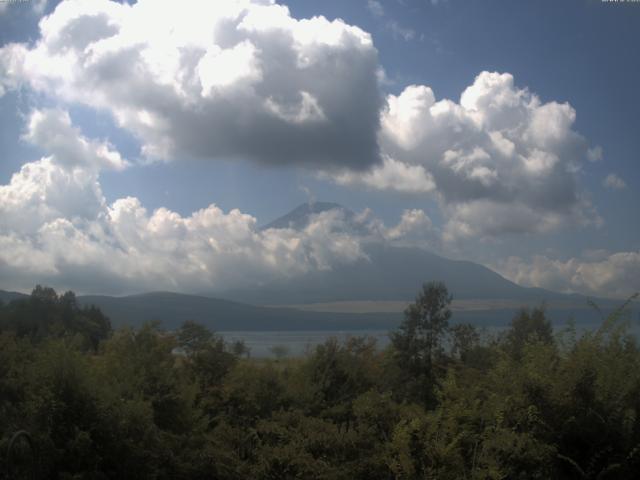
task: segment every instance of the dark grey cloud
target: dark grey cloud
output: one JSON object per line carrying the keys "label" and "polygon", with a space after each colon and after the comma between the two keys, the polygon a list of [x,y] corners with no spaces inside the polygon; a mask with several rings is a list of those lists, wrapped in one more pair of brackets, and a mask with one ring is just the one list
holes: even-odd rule
{"label": "dark grey cloud", "polygon": [[242,158],[270,165],[300,165],[328,171],[339,167],[361,170],[380,162],[377,134],[379,127],[379,113],[384,101],[377,84],[378,55],[368,34],[339,20],[330,22],[322,17],[299,21],[291,17],[286,7],[266,2],[232,2],[222,5],[215,2],[139,2],[132,6],[107,2],[64,2],[40,23],[41,36],[34,46],[10,45],[0,51],[0,78],[8,89],[22,83],[71,103],[75,102],[111,112],[119,125],[139,137],[146,157],[166,159],[189,156],[207,159]]}

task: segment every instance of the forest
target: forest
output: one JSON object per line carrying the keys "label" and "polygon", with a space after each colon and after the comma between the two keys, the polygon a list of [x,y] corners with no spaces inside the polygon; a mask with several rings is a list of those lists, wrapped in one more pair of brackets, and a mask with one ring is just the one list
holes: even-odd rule
{"label": "forest", "polygon": [[554,331],[542,306],[515,312],[510,327],[498,335],[483,334],[472,325],[456,323],[450,310],[451,296],[443,283],[431,282],[422,287],[398,329],[391,332],[391,346],[381,349],[368,337],[329,340],[302,357],[252,358],[243,343],[231,343],[188,318],[179,329],[168,331],[151,322],[140,328],[112,329],[109,319],[97,308],[79,306],[73,291],[59,295],[51,288],[37,286],[29,297],[0,306],[0,478],[105,479],[556,479],[633,479],[640,470],[640,352],[637,339],[629,333],[631,298],[605,319],[597,330],[579,333],[572,322]]}

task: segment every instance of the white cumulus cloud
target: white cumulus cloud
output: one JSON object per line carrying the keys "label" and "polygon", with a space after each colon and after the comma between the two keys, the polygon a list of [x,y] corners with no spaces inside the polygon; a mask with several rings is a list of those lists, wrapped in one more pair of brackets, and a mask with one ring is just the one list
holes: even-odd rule
{"label": "white cumulus cloud", "polygon": [[89,167],[101,170],[105,169],[122,170],[127,167],[127,163],[112,145],[105,141],[89,140],[81,134],[80,130],[72,125],[68,112],[60,109],[47,109],[43,110],[34,110],[31,114],[28,121],[27,130],[22,138],[50,153],[52,161],[61,166],[69,168],[78,167]]}
{"label": "white cumulus cloud", "polygon": [[377,53],[369,34],[340,20],[330,21],[323,17],[298,20],[291,16],[287,7],[271,1],[240,0],[221,2],[141,0],[132,5],[105,0],[62,1],[51,14],[41,19],[39,36],[34,44],[9,44],[0,49],[0,93],[25,85],[65,102],[82,104],[111,113],[119,126],[133,132],[142,143],[143,153],[151,158],[171,159],[178,154],[206,158],[246,158],[269,164],[295,164],[327,168],[338,166],[360,169],[380,162],[376,137],[383,98],[379,91]]}
{"label": "white cumulus cloud", "polygon": [[109,203],[104,196],[99,183],[100,172],[106,169],[124,167],[126,161],[105,142],[84,137],[72,123],[67,112],[60,110],[36,110],[28,117],[24,138],[41,147],[48,154],[39,160],[24,164],[0,190],[0,288],[30,289],[37,282],[84,292],[118,293],[159,289],[186,291],[217,291],[239,287],[259,286],[279,278],[302,275],[367,258],[365,246],[368,242],[425,243],[425,232],[433,232],[431,220],[420,210],[405,211],[398,226],[386,228],[379,220],[345,218],[345,210],[335,209],[311,216],[309,223],[301,229],[283,228],[259,229],[255,218],[236,209],[225,212],[214,204],[185,216],[164,207],[150,212],[136,197],[121,198]]}
{"label": "white cumulus cloud", "polygon": [[640,252],[629,251],[611,253],[601,252],[597,255],[588,255],[583,258],[572,258],[565,260],[552,259],[544,255],[537,255],[528,260],[518,257],[510,257],[496,266],[496,270],[508,278],[522,285],[540,287],[562,292],[623,298],[640,291]]}
{"label": "white cumulus cloud", "polygon": [[225,212],[213,204],[186,217],[163,207],[150,212],[134,197],[121,198],[108,205],[102,194],[95,171],[63,168],[48,158],[24,165],[8,184],[0,186],[0,279],[0,288],[31,288],[37,281],[81,291],[112,292],[141,291],[161,288],[184,291],[202,291],[263,284],[271,279],[302,274],[309,271],[331,269],[334,265],[362,258],[361,239],[344,232],[342,219],[330,212],[317,216],[304,230],[280,229],[258,230],[256,218],[236,210]]}
{"label": "white cumulus cloud", "polygon": [[[76,289],[89,276],[98,284],[131,288],[206,289],[252,281],[257,284],[279,275],[295,275],[364,257],[362,242],[377,241],[427,245],[511,234],[546,233],[570,225],[598,225],[602,222],[579,182],[584,163],[603,160],[602,147],[590,145],[574,128],[576,113],[570,104],[543,100],[526,88],[518,87],[509,73],[481,72],[457,100],[438,99],[427,85],[410,85],[398,94],[383,96],[379,89],[381,67],[370,34],[341,20],[293,18],[287,7],[272,0],[237,0],[222,2],[140,0],[132,5],[105,0],[64,1],[39,22],[39,34],[33,42],[0,47],[0,94],[26,87],[62,106],[54,109],[35,109],[29,117],[23,139],[41,148],[47,156],[23,166],[0,191],[0,273],[22,272],[29,283],[34,271]],[[147,158],[169,160],[179,156],[215,159],[243,158],[270,165],[303,165],[340,184],[437,198],[445,224],[437,229],[423,210],[407,210],[398,225],[389,228],[374,220],[366,225],[367,235],[345,230],[345,219],[335,212],[318,215],[305,230],[257,230],[255,218],[235,210],[224,212],[214,205],[185,216],[164,208],[149,212],[134,196],[107,203],[99,184],[100,170],[124,170],[129,164],[107,140],[88,139],[74,126],[65,108],[77,104],[110,113],[118,126],[136,135]],[[548,262],[559,278],[580,262],[581,281],[570,277],[570,287],[594,292],[599,283],[587,279],[597,264],[620,262],[618,257],[600,261]],[[603,181],[607,188],[624,188],[624,181],[612,173]],[[396,26],[395,34],[410,40],[416,33]],[[529,276],[522,281],[532,284],[555,281]],[[371,12],[385,13],[379,2],[369,1]],[[524,276],[517,260],[512,260],[514,276]],[[616,291],[616,279],[601,285],[607,291]],[[627,260],[633,266],[633,251]]]}
{"label": "white cumulus cloud", "polygon": [[334,174],[334,179],[341,184],[361,184],[385,190],[430,192],[438,199],[447,222],[443,231],[445,240],[453,241],[461,238],[497,236],[507,233],[547,232],[565,225],[599,225],[602,221],[580,187],[579,174],[586,160],[602,153],[599,149],[590,150],[587,140],[573,130],[576,112],[568,103],[545,102],[525,88],[518,88],[510,74],[482,72],[462,94],[459,102],[446,99],[437,100],[431,88],[423,85],[409,85],[398,95],[387,95],[387,108],[382,111],[379,139],[385,162],[361,174]]}
{"label": "white cumulus cloud", "polygon": [[[68,104],[80,104],[111,113],[117,124],[135,135],[141,142],[143,154],[152,159],[171,159],[175,157],[246,158],[269,165],[304,165],[342,185],[360,185],[366,188],[430,195],[438,200],[447,223],[443,230],[448,240],[508,233],[548,232],[564,225],[599,225],[601,221],[580,185],[580,172],[585,162],[602,159],[602,148],[593,146],[573,129],[577,112],[567,103],[545,102],[526,88],[518,87],[509,73],[481,72],[457,100],[438,99],[427,85],[410,85],[397,95],[384,96],[380,93],[378,56],[370,35],[356,26],[319,16],[308,19],[294,19],[286,6],[267,0],[236,0],[224,2],[164,2],[141,0],[132,5],[105,0],[83,2],[63,1],[39,23],[39,37],[31,44],[9,44],[0,49],[0,93],[25,86]],[[73,145],[40,137],[33,139],[72,163],[84,146],[81,140]],[[103,150],[92,163],[100,162],[113,168],[124,168],[125,164],[105,141]],[[54,111],[36,122],[56,121],[62,138],[70,129],[67,119]],[[368,2],[371,11],[380,12],[379,2]]]}
{"label": "white cumulus cloud", "polygon": [[35,232],[44,224],[59,218],[75,219],[96,218],[105,206],[96,171],[78,168],[66,169],[56,163],[49,157],[22,166],[19,172],[15,173],[8,184],[0,186],[0,233],[5,232],[30,234]]}
{"label": "white cumulus cloud", "polygon": [[356,172],[349,170],[344,170],[340,173],[336,173],[330,176],[326,174],[320,176],[324,178],[331,178],[337,183],[341,185],[358,185],[373,189],[386,190],[393,190],[408,193],[427,193],[435,190],[435,185],[431,176],[422,165],[412,165],[397,161],[390,157],[385,156],[382,164],[366,172]]}

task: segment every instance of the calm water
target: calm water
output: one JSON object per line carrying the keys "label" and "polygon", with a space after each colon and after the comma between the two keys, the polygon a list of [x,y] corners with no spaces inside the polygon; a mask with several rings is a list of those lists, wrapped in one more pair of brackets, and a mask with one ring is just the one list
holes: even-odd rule
{"label": "calm water", "polygon": [[375,338],[379,347],[383,348],[389,343],[388,330],[360,330],[356,331],[253,331],[217,332],[228,341],[242,340],[250,350],[251,357],[270,357],[275,355],[271,350],[275,347],[285,347],[288,356],[299,356],[311,351],[316,346],[323,343],[330,338],[334,337],[340,340],[344,340],[350,337],[361,336],[369,336]]}
{"label": "calm water", "polygon": [[[342,331],[326,331],[222,331],[218,333],[228,341],[242,340],[250,350],[251,357],[261,358],[274,356],[273,347],[284,347],[287,356],[300,356],[310,352],[318,345],[323,343],[330,338],[334,337],[342,341],[350,337],[367,336],[375,338],[379,347],[383,348],[389,344],[389,330],[364,330]],[[495,334],[505,330],[506,326],[490,326],[479,329],[481,335],[485,336]],[[596,329],[600,324],[576,324],[576,332]],[[640,339],[640,326],[639,322],[633,322],[628,330]],[[565,325],[558,325],[556,329],[562,329]]]}

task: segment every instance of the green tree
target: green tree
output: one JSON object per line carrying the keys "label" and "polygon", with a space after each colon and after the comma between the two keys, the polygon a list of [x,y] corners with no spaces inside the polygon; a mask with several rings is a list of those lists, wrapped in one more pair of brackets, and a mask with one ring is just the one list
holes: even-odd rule
{"label": "green tree", "polygon": [[508,350],[514,357],[519,358],[526,344],[532,342],[541,342],[545,344],[553,344],[553,329],[551,323],[546,317],[544,305],[530,310],[524,307],[515,315],[511,322],[511,326],[506,335],[506,345]]}
{"label": "green tree", "polygon": [[379,376],[378,364],[375,360],[376,354],[375,339],[364,337],[351,337],[342,344],[335,338],[328,339],[325,343],[317,346],[314,354],[309,360],[306,366],[308,379],[311,383],[314,394],[311,408],[324,410],[324,415],[332,418],[337,422],[348,426],[353,417],[351,404],[354,399],[374,386]]}
{"label": "green tree", "polygon": [[285,345],[275,345],[270,348],[270,351],[275,357],[278,361],[283,359],[289,355],[289,348]]}
{"label": "green tree", "polygon": [[176,338],[178,347],[183,348],[185,355],[192,355],[197,353],[209,346],[214,337],[213,333],[204,326],[198,323],[191,321],[185,321],[177,332]]}
{"label": "green tree", "polygon": [[469,358],[471,352],[479,346],[480,336],[475,328],[472,324],[466,323],[454,325],[451,329],[451,340],[452,342],[451,349],[453,356],[459,358],[462,362],[466,362]]}
{"label": "green tree", "polygon": [[405,319],[397,331],[391,334],[391,338],[395,359],[403,374],[402,383],[409,391],[409,397],[426,405],[433,406],[436,377],[436,364],[443,356],[443,339],[448,329],[448,322],[452,315],[449,307],[452,298],[443,282],[431,282],[425,284],[413,304],[409,305],[405,311]]}
{"label": "green tree", "polygon": [[51,337],[58,338],[68,336],[81,335],[85,348],[95,351],[100,343],[109,337],[112,331],[110,320],[95,306],[79,307],[75,294],[69,291],[59,297],[53,289],[37,285],[31,295],[25,299],[15,300],[2,309],[3,313],[0,317],[0,331],[5,330],[12,331],[19,337],[26,337],[37,343]]}

